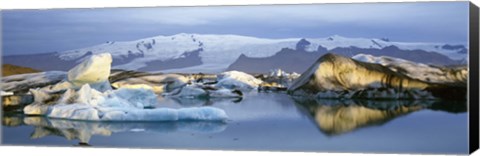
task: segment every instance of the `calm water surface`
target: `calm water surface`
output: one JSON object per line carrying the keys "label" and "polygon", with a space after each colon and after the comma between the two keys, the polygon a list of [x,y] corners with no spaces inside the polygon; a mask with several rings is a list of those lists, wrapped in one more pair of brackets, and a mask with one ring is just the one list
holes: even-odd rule
{"label": "calm water surface", "polygon": [[204,100],[159,99],[160,103],[157,107],[169,107],[173,108],[188,107],[211,106],[221,108],[225,110],[230,119],[225,122],[97,122],[88,122],[48,119],[40,117],[25,117],[21,115],[4,115],[2,122],[2,144],[19,145],[87,146],[100,147],[123,147],[146,148],[181,149],[236,150],[279,151],[343,152],[392,153],[424,153],[433,154],[437,153],[464,154],[468,151],[467,121],[466,102],[401,101],[354,101],[294,99],[287,95],[279,93],[252,93],[242,99]]}

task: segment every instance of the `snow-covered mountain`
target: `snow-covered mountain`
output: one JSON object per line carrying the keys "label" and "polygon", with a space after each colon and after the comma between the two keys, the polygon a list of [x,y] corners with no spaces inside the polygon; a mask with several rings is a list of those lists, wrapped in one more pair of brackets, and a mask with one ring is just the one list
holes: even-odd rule
{"label": "snow-covered mountain", "polygon": [[[376,49],[382,49],[394,46],[401,50],[419,50],[431,53],[436,53],[447,56],[451,60],[459,62],[467,58],[467,49],[462,45],[452,45],[440,43],[418,43],[392,42],[386,39],[349,38],[336,35],[324,38],[295,38],[275,39],[259,38],[246,36],[232,35],[192,34],[181,33],[169,36],[158,36],[132,41],[111,41],[101,44],[95,46],[54,53],[54,56],[41,56],[48,60],[53,61],[52,58],[59,58],[59,63],[79,62],[91,55],[107,52],[111,53],[113,58],[113,68],[118,69],[173,72],[220,72],[226,69],[242,55],[251,58],[267,58],[275,55],[285,48],[309,52],[328,51],[335,50],[339,48]],[[6,62],[14,62],[18,63],[23,61],[14,56],[5,58]],[[47,62],[47,63],[54,64],[54,62]],[[30,67],[36,63],[31,63]],[[44,65],[46,69],[49,65]],[[44,67],[40,65],[36,67]]]}

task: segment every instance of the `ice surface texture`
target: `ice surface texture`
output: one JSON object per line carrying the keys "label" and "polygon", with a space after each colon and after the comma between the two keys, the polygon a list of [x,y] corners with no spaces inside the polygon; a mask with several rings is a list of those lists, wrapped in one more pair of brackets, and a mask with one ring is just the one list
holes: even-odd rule
{"label": "ice surface texture", "polygon": [[92,56],[75,67],[68,72],[68,78],[62,82],[46,88],[38,89],[29,89],[33,95],[35,100],[34,104],[29,105],[24,108],[24,113],[30,115],[43,115],[52,118],[56,118],[78,120],[101,121],[166,121],[189,120],[209,120],[222,121],[228,118],[225,112],[221,109],[210,107],[192,108],[172,109],[168,108],[146,109],[153,107],[157,104],[157,96],[151,89],[137,88],[121,88],[113,91],[107,78],[110,76],[110,67],[112,60],[110,53],[105,53]]}
{"label": "ice surface texture", "polygon": [[[143,89],[133,89],[123,88],[118,90],[108,91],[103,93],[91,88],[87,83],[78,91],[70,90],[64,93],[58,102],[61,103],[52,104],[36,103],[26,106],[24,109],[25,114],[32,115],[43,115],[52,118],[56,118],[78,120],[101,121],[165,121],[194,120],[225,121],[228,117],[225,112],[220,109],[211,107],[185,108],[178,109],[164,108],[146,109],[146,107],[152,107],[156,105],[156,96],[151,90]],[[41,92],[37,93],[33,92],[36,97],[49,96]]]}
{"label": "ice surface texture", "polygon": [[231,89],[236,89],[244,91],[249,91],[258,87],[263,81],[255,78],[253,76],[243,72],[237,71],[230,71],[219,74],[217,78],[218,82],[215,86],[220,87]]}

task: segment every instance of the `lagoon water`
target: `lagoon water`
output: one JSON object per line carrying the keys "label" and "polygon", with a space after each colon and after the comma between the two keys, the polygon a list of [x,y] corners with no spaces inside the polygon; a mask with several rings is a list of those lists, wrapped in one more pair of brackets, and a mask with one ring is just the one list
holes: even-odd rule
{"label": "lagoon water", "polygon": [[337,152],[390,153],[465,154],[468,150],[468,138],[466,102],[432,101],[363,101],[313,100],[297,99],[281,93],[252,93],[247,95],[242,99],[191,100],[179,99],[159,99],[160,103],[156,108],[167,107],[192,107],[211,106],[221,108],[225,110],[230,119],[225,122],[202,122],[194,121],[172,122],[90,122],[49,119],[41,117],[27,117],[20,115],[4,115],[2,121],[2,143],[10,145],[65,146],[82,146],[105,147],[182,149],[231,150],[280,151]]}

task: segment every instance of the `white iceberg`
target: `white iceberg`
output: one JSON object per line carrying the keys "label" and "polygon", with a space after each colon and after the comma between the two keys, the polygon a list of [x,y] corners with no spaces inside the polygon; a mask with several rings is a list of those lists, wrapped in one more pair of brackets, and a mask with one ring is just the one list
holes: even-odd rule
{"label": "white iceberg", "polygon": [[108,80],[108,78],[110,75],[110,70],[112,61],[112,57],[110,53],[101,53],[103,54],[94,55],[89,58],[68,71],[68,81],[76,85],[81,86],[88,83],[91,84],[100,83]]}
{"label": "white iceberg", "polygon": [[112,59],[111,55],[108,53],[101,53],[103,54],[94,55],[90,57],[70,70],[68,72],[67,79],[65,79],[61,82],[51,86],[44,87],[43,89],[49,92],[54,92],[63,91],[69,89],[77,89],[85,84],[89,84],[93,88],[99,91],[106,91],[112,89],[108,80],[110,74]]}
{"label": "white iceberg", "polygon": [[3,96],[8,96],[15,95],[13,94],[15,93],[11,92],[0,91],[0,95]]}
{"label": "white iceberg", "polygon": [[[173,109],[169,108],[145,109],[145,107],[151,107],[156,105],[156,95],[151,90],[139,89],[123,89],[108,91],[102,93],[92,88],[87,83],[78,91],[69,90],[60,98],[59,102],[64,102],[68,101],[73,103],[63,103],[51,104],[35,103],[24,108],[24,113],[30,115],[43,115],[51,118],[55,118],[77,120],[100,121],[167,121],[190,120],[223,121],[228,118],[225,112],[221,109],[210,107],[189,108]],[[40,94],[35,96],[40,96]]]}
{"label": "white iceberg", "polygon": [[236,89],[244,91],[249,91],[258,87],[263,81],[256,78],[246,73],[238,71],[227,71],[229,72],[225,72],[218,75],[217,78],[218,83],[215,85],[220,88]]}
{"label": "white iceberg", "polygon": [[[102,121],[166,121],[189,120],[209,120],[222,121],[227,119],[227,115],[222,109],[206,107],[198,108],[192,108],[172,109],[168,108],[150,109],[145,108],[154,107],[157,103],[157,97],[152,89],[145,89],[141,87],[135,88],[121,88],[113,91],[108,80],[110,73],[110,67],[112,59],[110,54],[106,53],[92,56],[72,69],[68,73],[68,78],[58,84],[40,89],[29,89],[35,99],[34,103],[24,108],[24,113],[28,115],[40,115],[52,118],[57,118],[75,120]],[[165,88],[168,90],[184,85],[183,81],[177,77],[173,76],[164,76],[162,81],[172,86]],[[179,96],[194,96],[206,91],[199,88],[189,87],[183,87],[180,92]],[[156,76],[144,76],[141,80],[153,81],[157,81]]]}

